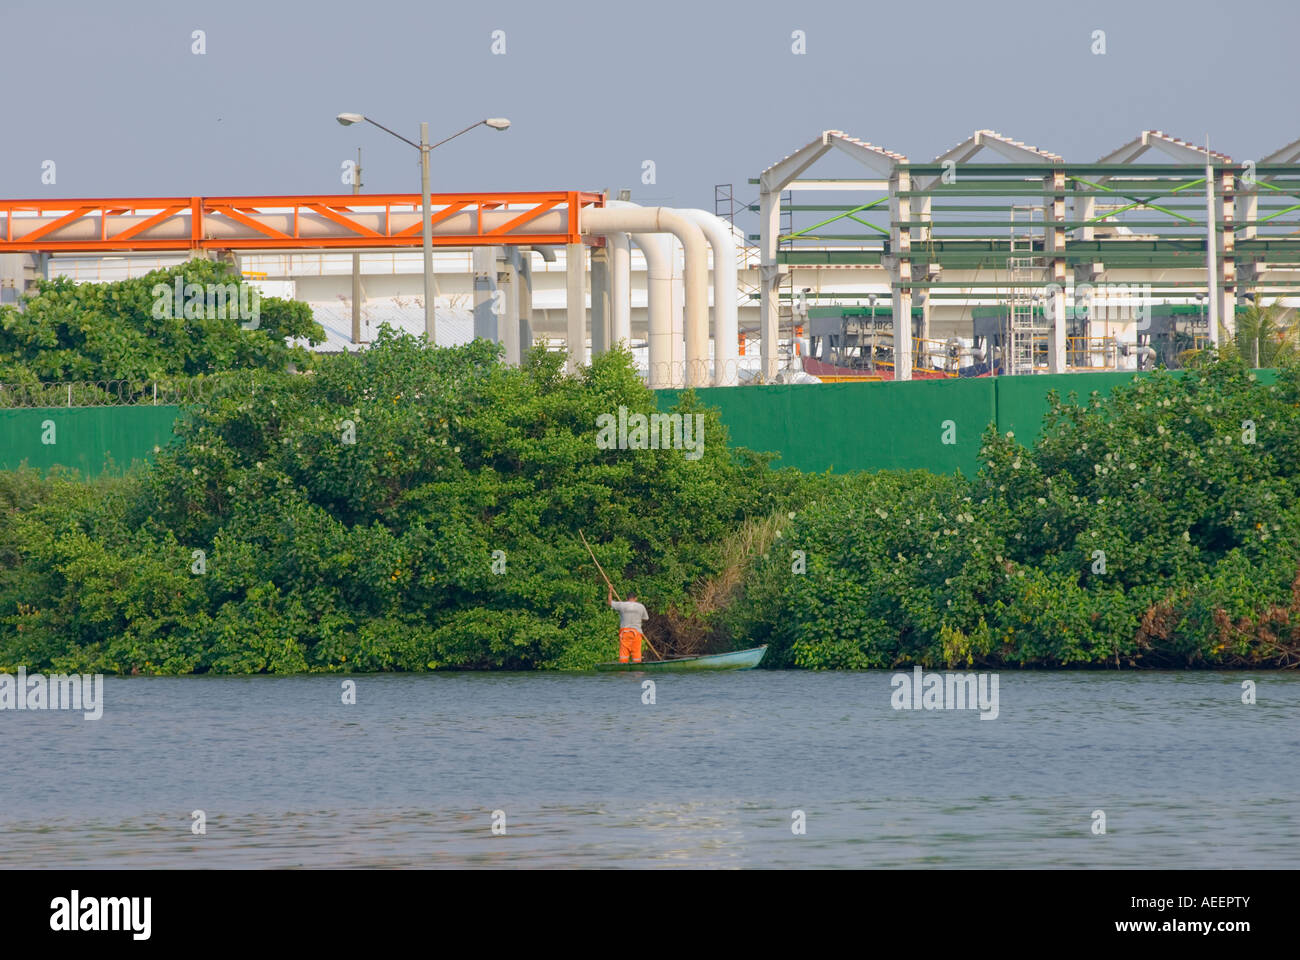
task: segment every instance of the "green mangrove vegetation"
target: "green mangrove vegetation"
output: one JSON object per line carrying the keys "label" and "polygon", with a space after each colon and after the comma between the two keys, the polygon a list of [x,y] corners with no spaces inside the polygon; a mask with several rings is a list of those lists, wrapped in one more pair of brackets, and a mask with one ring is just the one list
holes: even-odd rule
{"label": "green mangrove vegetation", "polygon": [[[175,388],[193,380],[237,370],[283,371],[291,365],[309,367],[313,356],[308,346],[323,342],[326,336],[306,303],[259,296],[256,320],[242,323],[234,314],[236,305],[250,302],[249,288],[227,263],[193,260],[179,266],[153,271],[142,277],[107,283],[76,283],[66,278],[38,281],[36,291],[25,298],[22,310],[15,305],[0,305],[0,406],[38,405],[44,391],[52,407],[62,405],[61,383],[76,386],[78,405],[130,401],[122,386],[133,385],[139,390],[158,381]],[[219,309],[209,309],[208,293],[221,294]],[[173,292],[177,281],[189,294],[178,299]]]}
{"label": "green mangrove vegetation", "polygon": [[[123,333],[143,304],[119,308],[111,295],[53,284],[39,312],[3,314],[0,379],[225,374],[211,397],[186,407],[175,442],[130,472],[87,480],[58,470],[0,472],[0,668],[156,674],[469,669],[582,669],[612,656],[615,621],[578,533],[583,530],[606,570],[650,608],[647,637],[663,653],[711,652],[769,642],[766,666],[820,669],[950,665],[1146,667],[1295,666],[1300,651],[1300,365],[1281,357],[1276,382],[1260,383],[1236,350],[1195,358],[1189,371],[1135,377],[1106,397],[1051,397],[1042,435],[1032,443],[987,431],[976,477],[942,476],[921,471],[810,475],[782,468],[769,455],[732,447],[717,413],[684,392],[674,412],[703,415],[703,456],[692,460],[679,449],[606,449],[595,441],[600,415],[657,409],[626,352],[612,351],[571,377],[561,355],[534,348],[519,368],[505,366],[490,342],[440,350],[388,330],[364,353],[314,357],[284,341],[311,335],[310,318],[287,308],[261,330]],[[97,319],[77,324],[82,300]]]}

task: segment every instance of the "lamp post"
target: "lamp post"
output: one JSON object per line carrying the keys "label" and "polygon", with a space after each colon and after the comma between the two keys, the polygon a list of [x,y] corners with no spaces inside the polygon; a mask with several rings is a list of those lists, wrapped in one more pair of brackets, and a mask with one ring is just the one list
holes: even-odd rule
{"label": "lamp post", "polygon": [[504,118],[489,118],[481,120],[434,144],[428,143],[428,123],[422,122],[420,126],[420,143],[415,142],[363,115],[355,113],[340,113],[336,118],[340,124],[346,126],[361,122],[367,122],[419,150],[421,157],[423,261],[425,313],[425,336],[430,345],[435,345],[434,279],[432,253],[432,216],[431,211],[429,154],[431,150],[481,125],[500,131],[507,129],[511,122]]}
{"label": "lamp post", "polygon": [[[352,253],[352,297],[351,338],[354,346],[359,345],[361,338],[361,307],[362,295],[360,277],[360,253]],[[352,192],[355,196],[361,192],[362,182],[361,148],[357,147],[357,160]]]}

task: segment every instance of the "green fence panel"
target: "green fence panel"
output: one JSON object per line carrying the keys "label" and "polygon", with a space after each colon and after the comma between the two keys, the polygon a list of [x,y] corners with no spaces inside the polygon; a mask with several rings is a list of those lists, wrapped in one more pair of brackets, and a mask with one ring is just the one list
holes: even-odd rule
{"label": "green fence panel", "polygon": [[[777,466],[791,466],[806,472],[896,469],[925,469],[942,473],[961,471],[971,477],[977,465],[980,436],[989,423],[996,422],[995,391],[989,378],[963,380],[772,385],[759,387],[703,388],[695,391],[705,404],[719,408],[733,445],[781,454]],[[679,390],[659,390],[659,410],[668,410],[676,403]]]}
{"label": "green fence panel", "polygon": [[42,469],[58,465],[75,468],[88,477],[97,475],[109,469],[126,469],[133,463],[151,457],[155,446],[164,446],[174,439],[173,428],[181,408],[174,406],[143,406],[76,408],[25,408],[0,410],[0,469],[14,469],[24,464]]}
{"label": "green fence panel", "polygon": [[[1067,400],[1072,392],[1084,403],[1094,390],[1107,398],[1115,387],[1147,373],[1098,372],[1034,376],[880,382],[781,385],[697,389],[703,403],[719,408],[733,444],[780,455],[777,466],[790,466],[808,472],[923,468],[940,474],[960,471],[969,477],[977,471],[980,436],[991,422],[1002,432],[1015,432],[1016,440],[1029,447],[1041,433],[1049,392],[1055,390]],[[681,390],[659,390],[658,409],[666,412],[676,403]],[[1276,370],[1258,370],[1255,375],[1263,386],[1276,382]]]}
{"label": "green fence panel", "polygon": [[[1048,411],[1047,394],[1054,389],[1066,401],[1073,392],[1079,402],[1084,404],[1095,390],[1105,400],[1116,386],[1129,383],[1136,377],[1151,376],[1150,372],[1129,371],[1061,374],[994,378],[997,391],[996,402],[999,430],[1004,433],[1014,431],[1016,440],[1029,447],[1041,434],[1044,416]],[[1253,372],[1260,385],[1266,386],[1277,382],[1277,369],[1259,369]],[[1184,376],[1183,370],[1169,372],[1175,378]]]}
{"label": "green fence panel", "polygon": [[[852,383],[802,384],[698,389],[696,393],[705,404],[719,408],[732,444],[780,455],[775,464],[809,472],[896,469],[920,469],[973,476],[977,469],[980,437],[990,422],[1028,446],[1040,435],[1049,390],[1085,401],[1094,389],[1107,397],[1115,386],[1132,380],[1133,372],[1103,372],[1037,376]],[[56,465],[76,468],[87,476],[130,466],[172,441],[180,407],[143,405],[126,407],[0,409],[0,469],[13,469],[25,463],[44,470]],[[672,409],[682,391],[659,390],[657,400],[660,411]],[[1276,370],[1259,370],[1255,374],[1264,386],[1276,381]]]}
{"label": "green fence panel", "polygon": [[1055,389],[1067,401],[1071,393],[1077,394],[1078,402],[1085,403],[1093,391],[1098,391],[1103,398],[1108,397],[1115,386],[1127,383],[1139,374],[1132,372],[1099,372],[1025,376],[1011,376],[992,378],[996,388],[997,425],[1000,433],[1014,432],[1016,440],[1029,447],[1042,432],[1043,418],[1048,410],[1047,395]]}

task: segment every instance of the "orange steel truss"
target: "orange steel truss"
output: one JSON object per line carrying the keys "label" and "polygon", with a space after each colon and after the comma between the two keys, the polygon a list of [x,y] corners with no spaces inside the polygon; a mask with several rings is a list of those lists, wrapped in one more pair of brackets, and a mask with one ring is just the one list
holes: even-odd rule
{"label": "orange steel truss", "polygon": [[[63,252],[181,250],[234,250],[419,247],[422,243],[421,196],[407,194],[16,200],[0,200],[0,252]],[[579,209],[604,205],[604,193],[578,191],[436,194],[431,196],[433,227],[460,214],[468,214],[470,232],[434,234],[432,244],[441,247],[580,243]],[[544,233],[528,232],[530,224],[553,211],[562,215],[562,229]],[[515,214],[485,230],[481,214],[495,211]],[[300,219],[308,213],[316,230],[307,236],[300,232]],[[323,220],[332,222],[330,235],[318,233]],[[401,225],[392,222],[394,212],[400,214]]]}

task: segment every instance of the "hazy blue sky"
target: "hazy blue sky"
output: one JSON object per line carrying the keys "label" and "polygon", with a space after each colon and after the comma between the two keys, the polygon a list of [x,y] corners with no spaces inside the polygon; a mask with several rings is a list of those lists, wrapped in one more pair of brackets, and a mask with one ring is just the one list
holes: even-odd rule
{"label": "hazy blue sky", "polygon": [[[417,152],[370,126],[341,127],[332,119],[340,111],[363,112],[415,139],[422,119],[437,140],[486,115],[512,119],[508,133],[478,129],[434,152],[434,190],[631,187],[637,199],[711,208],[714,183],[734,182],[743,200],[755,193],[744,181],[826,128],[838,128],[925,162],[980,128],[989,128],[1081,161],[1091,161],[1148,127],[1200,142],[1208,131],[1214,147],[1245,161],[1300,137],[1297,74],[1300,2],[1237,2],[844,2],[495,2],[186,2],[0,0],[0,85],[6,100],[0,136],[0,196],[13,197],[348,192],[339,180],[340,164],[363,146],[366,192],[418,191]],[[44,160],[57,162],[57,184],[40,183]],[[206,55],[191,54],[193,30],[206,31]],[[805,31],[807,54],[791,53],[793,30]],[[492,54],[492,31],[505,30],[506,54]],[[1093,55],[1091,34],[1105,30],[1107,53]],[[656,185],[640,183],[646,159],[656,162]]]}

